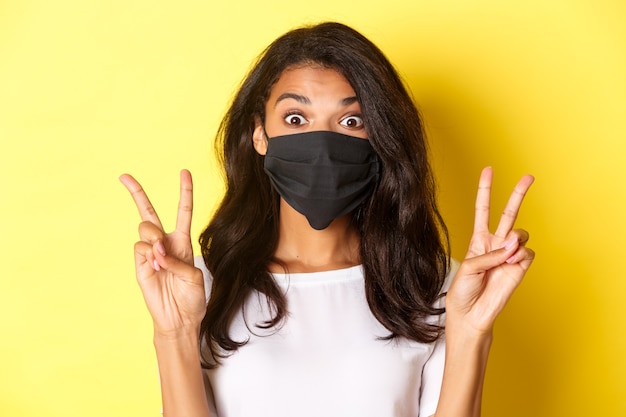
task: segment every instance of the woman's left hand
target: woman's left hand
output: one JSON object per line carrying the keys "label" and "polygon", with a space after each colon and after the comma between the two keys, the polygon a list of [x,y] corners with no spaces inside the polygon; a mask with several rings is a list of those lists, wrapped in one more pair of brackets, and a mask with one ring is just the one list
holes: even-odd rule
{"label": "woman's left hand", "polygon": [[489,231],[490,198],[493,172],[491,168],[485,168],[481,174],[476,201],[474,229],[467,254],[456,275],[446,297],[446,325],[449,330],[469,332],[477,336],[490,335],[496,318],[523,279],[535,256],[534,252],[526,246],[529,236],[525,230],[513,229],[523,198],[534,180],[532,176],[526,175],[519,181],[511,195],[494,234]]}

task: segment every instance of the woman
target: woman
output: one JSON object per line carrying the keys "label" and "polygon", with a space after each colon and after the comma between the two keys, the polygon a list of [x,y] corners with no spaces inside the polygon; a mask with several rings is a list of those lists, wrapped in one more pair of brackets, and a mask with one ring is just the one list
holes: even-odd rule
{"label": "woman", "polygon": [[[369,40],[343,24],[327,23],[288,32],[269,46],[243,83],[221,125],[217,145],[223,158],[227,182],[226,195],[200,240],[204,262],[194,263],[189,233],[192,208],[192,180],[188,171],[181,172],[181,193],[176,230],[166,234],[143,189],[130,175],[121,176],[141,213],[140,240],[135,246],[137,277],[154,322],[154,340],[160,372],[165,416],[307,416],[312,415],[431,416],[479,416],[484,375],[494,321],[530,266],[535,254],[525,246],[529,234],[512,228],[522,201],[534,178],[525,175],[517,184],[495,233],[487,230],[492,170],[487,167],[480,176],[474,232],[466,258],[459,267],[450,268],[446,230],[436,206],[434,187],[418,112],[391,64]],[[446,310],[445,343],[443,336],[443,301]]]}

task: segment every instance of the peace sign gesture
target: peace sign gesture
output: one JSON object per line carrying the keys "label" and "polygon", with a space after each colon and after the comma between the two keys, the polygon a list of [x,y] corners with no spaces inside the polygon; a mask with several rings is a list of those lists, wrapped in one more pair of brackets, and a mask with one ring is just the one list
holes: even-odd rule
{"label": "peace sign gesture", "polygon": [[193,191],[191,174],[186,170],[182,170],[180,177],[180,197],[175,231],[166,234],[154,208],[140,184],[131,176],[127,174],[121,175],[120,180],[130,192],[139,211],[142,221],[139,226],[140,240],[134,245],[136,271],[137,279],[154,323],[155,334],[168,337],[174,337],[180,332],[197,331],[205,310],[205,296],[202,272],[193,266],[193,253],[190,232],[193,204]]}
{"label": "peace sign gesture", "polygon": [[480,335],[485,335],[491,332],[495,319],[520,283],[535,257],[534,252],[525,246],[530,236],[524,229],[513,229],[523,198],[534,180],[529,174],[521,178],[510,197],[494,234],[489,231],[490,197],[493,173],[491,168],[485,168],[481,174],[476,200],[474,229],[467,254],[454,279],[446,298],[447,322],[448,327],[462,328]]}

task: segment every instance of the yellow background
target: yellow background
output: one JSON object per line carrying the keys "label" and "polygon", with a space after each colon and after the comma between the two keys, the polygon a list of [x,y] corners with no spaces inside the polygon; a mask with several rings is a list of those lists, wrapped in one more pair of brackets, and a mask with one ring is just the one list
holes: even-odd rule
{"label": "yellow background", "polygon": [[538,177],[518,223],[530,230],[538,259],[498,323],[485,390],[484,416],[626,416],[626,289],[624,269],[626,226],[626,4],[620,0],[441,1],[415,0],[220,1],[180,1],[146,0],[85,1],[2,0],[0,12],[0,416],[157,416],[160,408],[156,365],[151,340],[151,324],[133,275],[132,250],[138,218],[131,200],[116,178],[125,171],[135,174],[147,189],[165,224],[174,225],[179,169],[187,167],[195,174],[196,195],[195,236],[202,229],[222,191],[211,155],[211,140],[230,97],[253,59],[274,37],[299,24],[329,19],[345,22],[365,33],[387,53],[409,84],[426,119],[439,182],[442,208],[451,230],[454,254],[461,258],[470,233],[475,184],[481,166],[494,165],[496,176],[494,203],[496,216],[518,176],[529,171]]}

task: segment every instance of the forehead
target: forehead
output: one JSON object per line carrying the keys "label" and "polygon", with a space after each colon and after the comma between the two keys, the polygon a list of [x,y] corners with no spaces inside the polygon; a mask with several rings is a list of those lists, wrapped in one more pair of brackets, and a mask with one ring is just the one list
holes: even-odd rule
{"label": "forehead", "polygon": [[312,94],[355,95],[354,90],[348,81],[340,72],[335,69],[313,64],[288,67],[283,71],[276,82],[272,87],[270,91],[270,99],[285,92],[292,92],[306,94]]}

